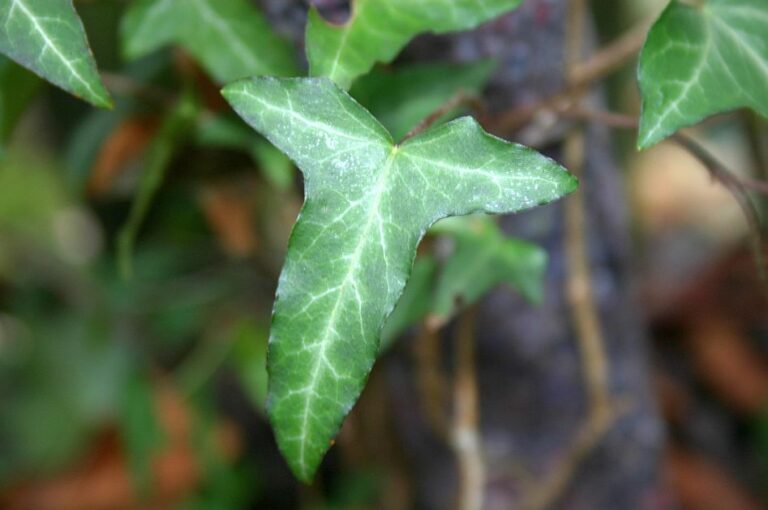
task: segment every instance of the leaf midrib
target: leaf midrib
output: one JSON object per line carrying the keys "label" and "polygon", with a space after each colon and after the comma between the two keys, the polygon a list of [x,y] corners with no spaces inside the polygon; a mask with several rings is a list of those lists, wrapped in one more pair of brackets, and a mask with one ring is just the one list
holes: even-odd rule
{"label": "leaf midrib", "polygon": [[49,37],[43,28],[39,23],[35,14],[29,10],[22,0],[12,0],[11,10],[9,10],[6,23],[10,20],[16,7],[18,7],[23,13],[32,23],[35,30],[43,39],[45,48],[50,48],[58,58],[79,82],[83,84],[94,97],[100,97],[101,94],[96,93],[92,87],[73,66],[71,61],[64,56]]}
{"label": "leaf midrib", "polygon": [[[373,197],[373,202],[369,208],[365,226],[360,232],[359,239],[349,263],[347,271],[342,282],[338,288],[337,297],[320,341],[318,341],[319,347],[313,368],[309,385],[305,389],[306,393],[304,410],[302,416],[302,424],[299,437],[300,446],[299,451],[299,464],[306,477],[306,440],[309,429],[309,417],[314,399],[317,395],[317,389],[322,366],[332,367],[326,357],[327,349],[332,340],[331,336],[336,330],[335,326],[340,306],[350,284],[354,284],[360,265],[361,257],[376,219],[380,220],[380,209],[382,197],[386,194],[388,188],[387,184],[389,176],[398,152],[398,147],[394,145],[384,164],[373,192],[369,196]],[[383,256],[386,264],[386,252],[383,247]],[[362,328],[363,317],[361,313],[360,318]],[[357,300],[360,304],[360,296],[358,295]],[[363,330],[360,336],[365,337]],[[357,286],[353,285],[357,294]]]}

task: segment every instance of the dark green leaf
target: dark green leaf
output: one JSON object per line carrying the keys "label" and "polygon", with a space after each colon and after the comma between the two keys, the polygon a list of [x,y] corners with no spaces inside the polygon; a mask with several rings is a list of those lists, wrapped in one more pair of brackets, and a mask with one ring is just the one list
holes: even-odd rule
{"label": "dark green leaf", "polygon": [[373,0],[353,1],[351,18],[344,25],[337,25],[326,22],[314,7],[310,10],[306,33],[307,58],[310,64],[310,73],[315,76],[326,76],[344,88],[348,88],[356,78],[366,73],[378,62],[390,62],[413,37],[424,32],[442,33],[470,29],[515,8],[520,4],[520,0]]}
{"label": "dark green leaf", "polygon": [[20,64],[67,91],[97,106],[104,107],[111,107],[112,101],[99,76],[94,59],[91,53],[82,24],[75,11],[71,0],[0,0],[0,24],[3,28],[0,32],[0,51]]}
{"label": "dark green leaf", "polygon": [[0,57],[0,94],[0,157],[4,150],[3,146],[9,137],[18,120],[39,89],[41,82],[39,78],[23,69],[15,63],[3,57]]}
{"label": "dark green leaf", "polygon": [[123,20],[122,35],[124,52],[129,59],[138,58],[171,43],[179,44],[191,53],[218,82],[223,83],[252,75],[292,75],[296,73],[293,48],[284,40],[275,34],[264,17],[247,0],[137,0],[131,7]]}
{"label": "dark green leaf", "polygon": [[546,254],[541,248],[523,241],[505,237],[493,220],[485,216],[472,216],[463,218],[450,218],[437,223],[432,230],[433,233],[449,235],[456,240],[455,252],[449,257],[438,279],[432,312],[442,323],[448,320],[457,310],[470,305],[501,283],[509,283],[516,287],[528,300],[537,303],[541,301],[542,293],[542,281],[547,259]]}

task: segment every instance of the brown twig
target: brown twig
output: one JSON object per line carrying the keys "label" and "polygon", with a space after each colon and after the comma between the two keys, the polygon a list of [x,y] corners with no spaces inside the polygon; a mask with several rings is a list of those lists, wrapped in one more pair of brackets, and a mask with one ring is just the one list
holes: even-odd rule
{"label": "brown twig", "polygon": [[[566,232],[565,247],[568,272],[566,283],[566,293],[573,317],[575,332],[581,354],[583,375],[588,398],[588,415],[562,460],[524,500],[523,509],[537,510],[549,508],[562,496],[582,461],[600,441],[614,421],[615,415],[611,406],[608,382],[608,360],[604,348],[604,339],[592,288],[586,233],[587,224],[584,193],[581,188],[565,200],[565,226]],[[566,53],[567,73],[570,89],[576,89],[578,74],[575,70],[584,42],[584,30],[586,11],[586,0],[571,0],[566,31]],[[577,177],[584,176],[585,156],[585,137],[583,128],[577,125],[571,128],[566,137],[564,151],[565,166]],[[574,100],[576,105],[580,105],[580,93]]]}
{"label": "brown twig", "polygon": [[445,376],[441,367],[440,338],[440,332],[425,325],[420,325],[417,341],[414,344],[414,354],[417,372],[417,383],[420,397],[427,421],[437,435],[443,439],[447,438],[447,429],[446,416],[447,398],[445,390],[448,386]]}
{"label": "brown twig", "polygon": [[486,477],[485,466],[483,458],[481,435],[478,429],[479,420],[477,383],[475,362],[474,331],[476,308],[471,306],[459,319],[456,349],[456,371],[454,383],[454,414],[450,434],[451,444],[457,459],[459,470],[458,510],[482,510],[483,500]]}
{"label": "brown twig", "polygon": [[479,112],[484,111],[484,106],[481,100],[475,95],[463,90],[460,90],[419,123],[405,135],[401,143],[417,135],[430,127],[441,118],[456,109],[463,106],[469,107]]}
{"label": "brown twig", "polygon": [[[738,183],[739,187],[745,188],[768,195],[768,181],[740,176],[731,171],[710,154],[699,144],[683,134],[672,135],[672,139],[676,141],[701,162],[717,181],[725,185],[725,181]],[[566,118],[596,122],[612,128],[636,130],[638,126],[638,119],[632,116],[614,112],[581,108],[570,108],[559,112],[559,116]],[[691,146],[681,142],[677,137],[685,137],[689,142],[693,142],[699,148],[694,151]]]}
{"label": "brown twig", "polygon": [[617,414],[600,414],[590,416],[589,420],[583,423],[576,436],[570,444],[566,453],[552,472],[546,477],[545,482],[535,488],[524,500],[520,508],[524,510],[540,510],[550,508],[562,497],[570,482],[574,477],[579,466],[587,456],[599,443],[616,420]]}
{"label": "brown twig", "polygon": [[508,133],[521,128],[527,124],[541,111],[566,109],[575,102],[575,98],[582,95],[585,88],[601,80],[622,66],[630,59],[634,57],[643,45],[650,22],[646,20],[629,30],[623,35],[602,49],[593,54],[589,59],[580,64],[574,63],[568,73],[568,82],[565,88],[552,95],[534,103],[522,106],[503,113],[487,126],[494,132]]}
{"label": "brown twig", "polygon": [[[672,138],[700,161],[707,169],[712,177],[723,185],[732,195],[740,206],[749,225],[750,239],[750,244],[761,280],[765,280],[767,275],[765,258],[762,248],[764,243],[759,214],[756,207],[746,189],[745,182],[739,178],[724,165],[706,149],[696,141],[688,136],[677,132]],[[761,182],[761,186],[765,184]]]}

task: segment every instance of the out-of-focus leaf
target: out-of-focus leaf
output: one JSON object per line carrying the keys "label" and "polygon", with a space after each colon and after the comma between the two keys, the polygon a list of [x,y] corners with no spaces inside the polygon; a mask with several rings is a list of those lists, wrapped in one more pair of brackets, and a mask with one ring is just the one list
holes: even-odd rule
{"label": "out-of-focus leaf", "polygon": [[423,318],[430,312],[432,304],[433,285],[437,268],[437,262],[432,256],[423,255],[416,258],[411,275],[399,300],[392,313],[386,321],[381,334],[380,352],[387,350],[397,338],[401,334],[408,328]]}
{"label": "out-of-focus leaf", "polygon": [[228,85],[223,92],[236,111],[297,163],[305,177],[306,201],[292,234],[277,292],[270,341],[270,415],[280,447],[297,477],[309,482],[343,419],[357,399],[379,351],[380,330],[397,301],[408,278],[419,241],[429,226],[442,217],[480,211],[502,213],[518,211],[553,201],[574,190],[578,183],[562,167],[532,150],[489,135],[471,118],[463,118],[427,131],[399,145],[374,117],[328,79],[306,78],[297,79],[255,78]]}
{"label": "out-of-focus leaf", "polygon": [[453,0],[449,2],[442,0],[365,0],[352,2],[352,13],[348,21],[342,25],[331,24],[324,20],[315,8],[310,9],[306,32],[306,45],[311,75],[328,77],[346,90],[356,78],[366,73],[378,62],[390,62],[413,37],[424,32],[442,33],[470,29],[515,8],[520,4],[520,0]]}
{"label": "out-of-focus leaf", "polygon": [[57,169],[49,163],[19,152],[12,151],[0,161],[0,231],[7,228],[33,238],[39,242],[49,243],[52,239],[55,213],[70,203]]}
{"label": "out-of-focus leaf", "polygon": [[125,56],[131,59],[139,58],[165,45],[176,43],[188,50],[218,82],[225,83],[240,78],[256,75],[292,75],[297,73],[293,50],[287,42],[275,34],[264,17],[247,0],[138,0],[133,3],[124,18],[121,31]]}
{"label": "out-of-focus leaf", "polygon": [[241,150],[248,153],[259,168],[269,183],[279,190],[287,190],[293,182],[294,174],[294,167],[290,160],[284,154],[263,138],[259,136],[240,122],[225,116],[207,116],[198,124],[196,132],[196,142],[201,145],[227,148]]}
{"label": "out-of-focus leaf", "polygon": [[18,120],[39,89],[42,82],[38,77],[28,72],[10,60],[0,55],[0,158],[4,152],[3,146],[9,137]]}
{"label": "out-of-focus leaf", "polygon": [[95,62],[90,50],[82,24],[70,0],[0,0],[0,24],[3,28],[0,32],[0,51],[20,64],[67,91],[99,107],[111,107],[112,101],[98,74]]}
{"label": "out-of-focus leaf", "polygon": [[176,150],[190,131],[197,113],[197,104],[190,95],[184,94],[175,107],[171,110],[159,129],[147,152],[145,166],[137,192],[133,202],[129,217],[120,232],[118,239],[118,261],[122,275],[126,277],[132,276],[132,265],[131,260],[134,242],[144,218],[150,207],[152,200],[162,184],[166,170]]}
{"label": "out-of-focus leaf", "polygon": [[[101,317],[73,313],[70,308],[67,314],[52,314],[48,308],[16,305],[20,310],[18,316],[28,334],[27,357],[16,369],[9,381],[9,394],[0,408],[0,447],[3,451],[0,461],[0,477],[31,475],[39,476],[62,466],[85,448],[89,435],[100,425],[117,415],[121,389],[125,381],[129,363],[129,354],[124,345],[106,336]],[[46,313],[46,321],[38,320],[42,313]],[[14,469],[3,474],[9,467]]]}
{"label": "out-of-focus leaf", "polygon": [[768,44],[766,40],[766,28],[768,24],[768,3],[764,0],[705,0],[698,5],[672,0],[650,31],[640,58],[639,79],[643,102],[638,141],[639,148],[648,148],[683,127],[691,125],[710,115],[742,107],[748,107],[768,118]]}
{"label": "out-of-focus leaf", "polygon": [[140,370],[133,373],[126,385],[121,400],[122,407],[120,420],[121,434],[131,474],[138,493],[147,496],[152,488],[153,474],[153,458],[163,447],[166,439],[157,415],[150,375]]}
{"label": "out-of-focus leaf", "polygon": [[[496,66],[495,62],[490,59],[467,64],[421,64],[391,69],[378,68],[358,80],[350,90],[350,94],[371,112],[390,132],[395,140],[400,140],[413,128],[457,94],[462,91],[478,95],[491,76]],[[448,112],[447,117],[456,112]]]}
{"label": "out-of-focus leaf", "polygon": [[445,234],[455,239],[455,250],[445,263],[437,282],[432,312],[439,321],[444,322],[460,309],[470,305],[501,283],[510,283],[530,302],[539,303],[542,298],[543,278],[547,259],[546,252],[538,246],[516,239],[506,238],[492,218],[482,215],[446,219],[436,224],[431,232],[437,234]]}
{"label": "out-of-focus leaf", "polygon": [[268,374],[267,373],[267,351],[268,329],[254,321],[244,321],[233,331],[235,346],[232,360],[239,378],[246,392],[257,410],[264,411],[266,407]]}

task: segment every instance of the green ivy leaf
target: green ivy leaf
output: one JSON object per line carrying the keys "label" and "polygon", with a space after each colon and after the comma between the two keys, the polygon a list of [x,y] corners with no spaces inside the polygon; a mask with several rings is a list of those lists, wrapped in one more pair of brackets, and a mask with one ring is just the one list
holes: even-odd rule
{"label": "green ivy leaf", "polygon": [[643,101],[638,143],[639,148],[650,147],[682,127],[691,125],[710,115],[742,107],[748,107],[768,117],[768,43],[766,37],[768,22],[768,2],[751,0],[706,0],[700,5],[691,5],[678,0],[673,0],[652,28],[640,57],[639,80]]}
{"label": "green ivy leaf", "polygon": [[496,67],[496,63],[490,59],[466,64],[420,64],[394,69],[376,69],[356,82],[349,93],[370,111],[390,132],[395,140],[400,140],[413,128],[461,91],[479,95]]}
{"label": "green ivy leaf", "polygon": [[342,421],[358,397],[378,352],[380,330],[401,294],[412,265],[418,243],[429,226],[442,217],[482,211],[497,213],[513,212],[550,202],[575,189],[577,183],[559,165],[530,149],[487,135],[473,119],[466,117],[427,131],[397,146],[383,126],[348,95],[327,79],[254,78],[228,85],[222,93],[244,119],[290,157],[304,174],[306,200],[292,233],[274,307],[269,356],[270,385],[268,410],[280,447],[297,477],[309,482]]}
{"label": "green ivy leaf", "polygon": [[121,29],[123,50],[127,58],[133,59],[138,58],[169,44],[176,43],[188,50],[218,82],[222,83],[253,75],[292,75],[297,73],[293,50],[289,43],[275,34],[264,17],[246,0],[138,0],[131,5],[123,20]]}
{"label": "green ivy leaf", "polygon": [[95,61],[91,53],[82,24],[70,0],[0,0],[0,52],[54,84],[96,106],[108,108],[112,107],[112,101],[98,74]]}
{"label": "green ivy leaf", "polygon": [[368,0],[352,2],[352,11],[350,19],[343,26],[327,23],[314,7],[310,9],[306,32],[306,46],[311,75],[329,77],[346,90],[356,78],[368,72],[376,62],[390,62],[413,37],[424,32],[442,33],[470,29],[517,7],[522,0]]}
{"label": "green ivy leaf", "polygon": [[491,218],[478,215],[467,217],[446,219],[437,223],[431,233],[449,235],[456,240],[455,250],[444,266],[437,284],[432,312],[436,319],[444,323],[460,309],[467,307],[501,283],[511,283],[525,298],[534,303],[539,303],[542,298],[542,283],[547,259],[546,252],[538,246],[517,239],[507,238]]}

